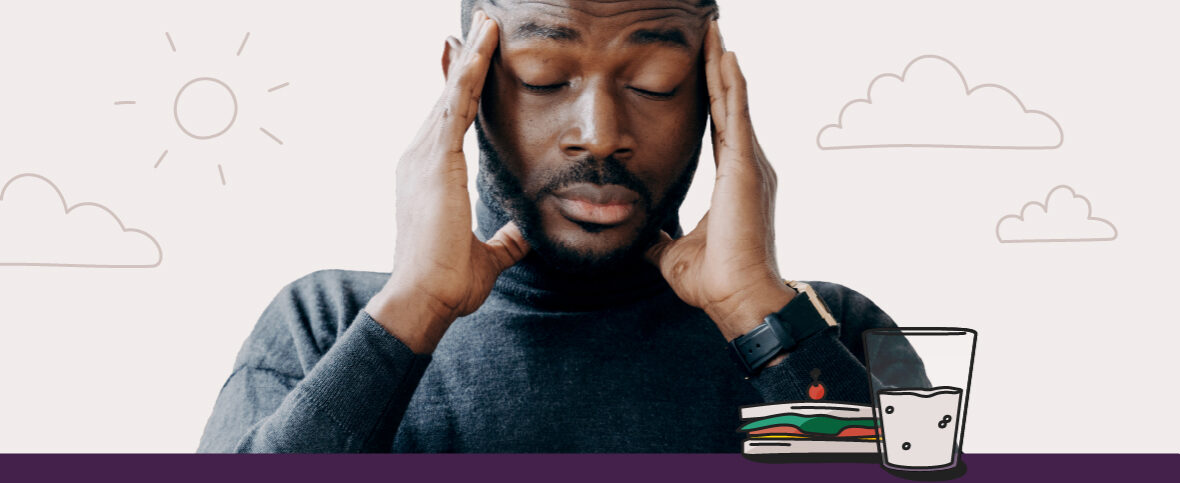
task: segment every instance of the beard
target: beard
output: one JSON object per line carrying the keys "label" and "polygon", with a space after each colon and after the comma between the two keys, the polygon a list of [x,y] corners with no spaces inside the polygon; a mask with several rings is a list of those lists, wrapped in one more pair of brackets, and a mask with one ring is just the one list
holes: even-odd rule
{"label": "beard", "polygon": [[[516,224],[534,252],[551,267],[561,272],[580,275],[593,275],[619,271],[636,263],[644,263],[643,254],[657,239],[660,230],[665,229],[674,237],[678,235],[678,211],[690,187],[702,147],[702,141],[698,136],[694,149],[685,168],[668,188],[657,204],[653,205],[651,192],[644,183],[626,169],[624,165],[612,156],[600,159],[592,156],[583,156],[545,175],[542,186],[534,196],[525,193],[518,178],[507,169],[509,156],[498,150],[487,138],[477,118],[475,125],[480,154],[479,192],[490,209],[504,211]],[[546,234],[542,225],[539,202],[544,196],[571,184],[581,182],[599,184],[617,184],[638,192],[644,212],[644,222],[632,242],[606,253],[596,253],[555,240]],[[601,231],[604,227],[578,223],[584,230],[591,233]],[[512,165],[521,166],[514,158]]]}

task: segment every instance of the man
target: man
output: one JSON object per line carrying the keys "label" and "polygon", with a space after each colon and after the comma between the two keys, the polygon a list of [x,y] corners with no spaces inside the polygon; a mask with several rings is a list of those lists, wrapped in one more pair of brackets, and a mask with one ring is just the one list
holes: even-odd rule
{"label": "man", "polygon": [[[739,406],[805,398],[817,368],[828,400],[869,402],[860,333],[866,328],[894,326],[888,317],[862,295],[835,284],[787,286],[780,275],[774,254],[773,210],[776,178],[751,128],[745,82],[734,53],[724,51],[712,1],[646,0],[632,2],[467,0],[464,7],[465,42],[448,37],[441,62],[447,88],[397,168],[397,243],[392,274],[319,271],[286,287],[262,316],[243,348],[219,397],[200,444],[200,451],[297,452],[415,451],[512,452],[740,452]],[[718,171],[709,211],[693,231],[683,234],[677,216],[700,154],[708,114]],[[478,233],[472,233],[463,135],[473,122],[480,142]]]}

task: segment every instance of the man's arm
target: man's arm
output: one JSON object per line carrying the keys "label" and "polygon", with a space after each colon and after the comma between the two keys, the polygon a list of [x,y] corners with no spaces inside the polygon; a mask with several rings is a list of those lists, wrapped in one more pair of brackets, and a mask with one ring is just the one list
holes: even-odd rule
{"label": "man's arm", "polygon": [[359,311],[338,292],[343,290],[339,272],[317,272],[286,287],[270,304],[243,345],[231,374],[221,390],[199,446],[198,452],[352,452],[389,451],[400,420],[431,356],[417,355],[363,311]]}
{"label": "man's arm", "polygon": [[[765,315],[779,311],[795,297],[794,291],[784,285],[775,256],[774,216],[777,176],[753,130],[745,78],[734,53],[725,50],[717,22],[711,21],[703,46],[704,67],[709,99],[713,146],[717,172],[710,208],[691,232],[677,239],[661,231],[660,239],[644,253],[648,261],[659,267],[665,279],[683,301],[704,311],[716,324],[726,340],[732,341],[755,328]],[[813,369],[819,369],[827,391],[825,399],[868,402],[868,380],[858,339],[865,328],[896,326],[888,317],[864,297],[849,290],[824,290],[820,295],[830,307],[847,307],[844,322],[835,314],[841,328],[830,328],[799,343],[789,355],[777,357],[768,362],[754,384],[768,401],[804,399]]]}
{"label": "man's arm", "polygon": [[[867,329],[898,327],[894,321],[872,301],[860,293],[838,284],[823,282],[808,282],[830,309],[839,326],[829,328],[801,342],[789,353],[779,356],[750,381],[767,402],[807,400],[812,370],[819,369],[819,380],[825,387],[825,400],[870,404],[869,383],[865,362],[865,352],[861,335]],[[928,384],[924,374],[915,373],[914,385]],[[909,350],[911,358],[918,358],[907,343],[902,350]]]}
{"label": "man's arm", "polygon": [[[499,37],[499,25],[482,12],[475,12],[465,45],[450,37],[444,49],[443,68],[447,86],[420,131],[398,163],[396,178],[397,243],[393,270],[384,287],[369,300],[365,310],[344,311],[356,315],[354,320],[336,322],[338,336],[323,341],[321,322],[307,314],[317,312],[324,304],[272,304],[245,346],[219,398],[199,449],[205,451],[291,451],[304,452],[389,451],[395,431],[426,364],[418,354],[430,354],[454,319],[474,312],[486,299],[500,273],[523,258],[530,248],[514,223],[508,223],[485,243],[472,233],[463,138],[480,108],[479,98]],[[318,290],[313,295],[332,299],[332,290]]]}

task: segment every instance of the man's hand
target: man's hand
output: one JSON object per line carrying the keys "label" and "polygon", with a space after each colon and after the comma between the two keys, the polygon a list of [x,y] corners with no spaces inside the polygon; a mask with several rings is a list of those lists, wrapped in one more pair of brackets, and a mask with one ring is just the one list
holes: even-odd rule
{"label": "man's hand", "polygon": [[662,231],[661,240],[647,251],[647,259],[658,266],[669,284],[684,302],[704,310],[718,326],[728,341],[753,329],[763,317],[782,308],[793,298],[795,292],[781,282],[774,253],[774,201],[777,182],[775,173],[756,139],[750,118],[745,79],[732,52],[725,52],[717,24],[713,20],[706,35],[704,51],[707,86],[710,102],[712,140],[716,165],[716,179],[709,210],[691,232],[676,241]]}
{"label": "man's hand", "polygon": [[463,137],[478,113],[480,96],[499,37],[498,24],[481,11],[474,13],[466,44],[460,48],[457,41],[449,41],[448,60],[444,60],[447,80],[445,90],[409,148],[400,159],[396,173],[397,240],[393,272],[385,287],[367,304],[366,311],[387,330],[418,354],[432,352],[445,331],[456,318],[474,312],[486,299],[500,273],[523,258],[530,248],[513,222],[503,227],[486,243],[480,241],[471,230],[472,223],[466,161],[463,151]]}

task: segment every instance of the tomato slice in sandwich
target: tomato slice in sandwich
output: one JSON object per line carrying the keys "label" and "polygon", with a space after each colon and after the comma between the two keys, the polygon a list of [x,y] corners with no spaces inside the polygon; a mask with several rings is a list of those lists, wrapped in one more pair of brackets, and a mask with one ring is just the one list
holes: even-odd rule
{"label": "tomato slice in sandwich", "polygon": [[839,437],[873,437],[877,436],[876,428],[849,427],[840,431],[836,436]]}

